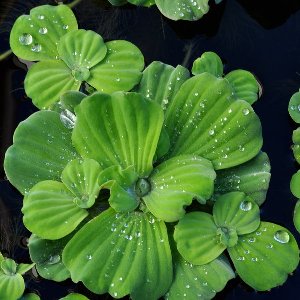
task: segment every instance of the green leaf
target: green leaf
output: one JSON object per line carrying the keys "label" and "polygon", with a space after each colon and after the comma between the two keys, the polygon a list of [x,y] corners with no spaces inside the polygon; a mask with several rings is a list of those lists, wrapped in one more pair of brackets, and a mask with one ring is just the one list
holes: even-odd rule
{"label": "green leaf", "polygon": [[163,127],[161,131],[160,137],[158,143],[155,155],[155,161],[159,160],[161,158],[168,153],[168,152],[170,148],[170,139],[168,134],[165,128]]}
{"label": "green leaf", "polygon": [[74,108],[81,103],[81,102],[87,95],[78,91],[67,91],[61,95],[60,100],[61,110],[63,109],[68,110],[72,113],[74,114]]}
{"label": "green leaf", "polygon": [[43,278],[59,282],[63,281],[70,277],[70,274],[62,262],[62,252],[65,246],[70,239],[74,235],[69,235],[62,239],[52,241],[39,238],[39,237],[33,234],[30,238],[28,246],[31,260],[36,263],[36,267],[37,271]]}
{"label": "green leaf", "polygon": [[127,3],[127,0],[108,0],[112,5],[119,6],[123,5]]}
{"label": "green leaf", "polygon": [[25,273],[33,268],[35,264],[33,263],[31,264],[19,264],[18,263],[16,272],[22,275],[25,274]]}
{"label": "green leaf", "polygon": [[295,207],[294,212],[293,220],[295,228],[296,228],[299,233],[300,233],[300,201],[298,200]]}
{"label": "green leaf", "polygon": [[245,100],[246,101],[252,105],[253,103],[257,101],[260,90],[260,87],[258,82],[253,74],[247,71],[243,70],[234,70],[226,75],[225,78],[229,81],[233,88],[235,95],[237,99]]}
{"label": "green leaf", "polygon": [[136,85],[139,83],[142,75],[141,71],[144,69],[144,58],[140,50],[136,46],[129,42],[121,40],[106,42],[107,50],[107,54],[104,60],[102,61],[90,70],[90,76],[87,80],[88,83],[99,91],[106,93],[112,93],[118,91],[129,91]]}
{"label": "green leaf", "polygon": [[10,35],[10,46],[15,55],[25,60],[34,61],[53,59],[56,59],[58,55],[57,48],[57,44],[62,36],[78,28],[77,22],[72,10],[65,5],[52,6],[48,5],[43,5],[32,9],[29,15],[22,15],[15,22]]}
{"label": "green leaf", "polygon": [[155,0],[156,4],[163,15],[173,20],[187,20],[191,21],[200,19],[203,15],[207,13],[209,10],[208,0],[196,0],[192,1],[188,0],[174,0],[170,2],[169,0]]}
{"label": "green leaf", "polygon": [[300,128],[297,128],[297,129],[293,131],[292,139],[294,144],[292,147],[293,153],[296,160],[300,165]]}
{"label": "green leaf", "polygon": [[270,172],[270,164],[269,159],[266,153],[260,152],[257,156],[248,162],[238,166],[224,170],[217,171],[217,177],[215,185],[215,193],[216,195],[234,191],[239,191],[243,192],[254,201],[259,205],[260,205],[265,201],[267,192],[269,185],[271,175]]}
{"label": "green leaf", "polygon": [[265,291],[283,284],[286,280],[289,274],[295,270],[299,262],[299,251],[296,240],[288,230],[278,225],[266,222],[261,222],[261,224],[257,231],[240,237],[237,245],[228,249],[229,253],[237,272],[242,279],[244,281],[254,289],[260,291]]}
{"label": "green leaf", "polygon": [[177,244],[177,248],[182,257],[190,263],[197,265],[207,264],[217,258],[226,248],[224,244],[220,242],[220,238],[218,233],[218,229],[214,222],[213,216],[204,212],[193,212],[185,215],[178,223],[175,227],[174,238]]}
{"label": "green leaf", "polygon": [[0,265],[1,263],[4,259],[5,259],[1,252],[0,253]]}
{"label": "green leaf", "polygon": [[205,203],[212,195],[214,186],[215,172],[210,161],[203,158],[189,155],[174,157],[162,163],[156,167],[150,177],[151,187],[151,192],[142,198],[150,212],[158,218],[167,222],[173,222],[182,218],[185,213],[184,206],[190,205],[195,197],[201,203]]}
{"label": "green leaf", "polygon": [[50,107],[55,103],[59,101],[61,95],[65,92],[69,90],[79,90],[81,82],[75,79],[72,74],[71,71],[64,62],[52,60],[53,61],[45,61],[39,62],[33,65],[29,70],[26,76],[25,81],[25,91],[28,96],[32,99],[34,105],[41,109],[46,109]]}
{"label": "green leaf", "polygon": [[181,86],[190,76],[190,74],[188,70],[180,65],[175,68],[169,65],[156,61],[154,61],[144,70],[142,79],[136,91],[140,93],[147,98],[154,101],[163,107],[165,110],[171,102]]}
{"label": "green leaf", "polygon": [[[85,225],[71,240],[67,245],[63,253],[63,261],[71,273],[71,277],[74,282],[82,281],[87,288],[93,292],[99,294],[107,293],[116,298],[120,298],[128,294],[134,299],[157,299],[166,293],[172,281],[172,262],[170,248],[165,224],[161,221],[156,220],[150,215],[139,212],[127,213],[123,214],[115,213],[112,209],[108,209]],[[99,228],[101,228],[101,234],[99,234]]]}
{"label": "green leaf", "polygon": [[76,198],[74,200],[79,207],[84,208],[89,208],[93,206],[98,195],[100,190],[100,186],[98,183],[98,177],[102,170],[99,164],[95,160],[89,159],[77,159],[68,163],[68,164],[63,171],[61,177],[62,181],[72,194],[74,194]]}
{"label": "green leaf", "polygon": [[62,183],[48,180],[40,182],[33,187],[28,194],[25,195],[23,205],[22,211],[24,215],[23,220],[25,226],[32,232],[42,238],[53,240],[62,238],[70,233],[80,224],[83,219],[87,217],[88,213],[85,209],[80,208],[76,203],[75,198],[76,196],[70,192],[66,186]]}
{"label": "green leaf", "polygon": [[96,93],[91,96],[84,99],[81,104],[77,106],[75,110],[77,119],[72,138],[74,146],[81,155],[86,158],[91,158],[99,162],[103,169],[115,165],[119,165],[124,169],[130,166],[134,166],[134,171],[141,177],[145,177],[151,172],[153,159],[155,153],[161,130],[163,121],[163,110],[155,103],[144,99],[141,95],[134,93],[123,93],[119,92],[110,96],[100,93]]}
{"label": "green leaf", "polygon": [[[107,48],[101,36],[93,31],[80,29],[75,31],[70,32],[62,37],[58,45],[58,52],[61,59],[66,63],[69,68],[73,70],[75,76],[75,71],[88,70],[96,65],[103,60],[107,52]],[[76,80],[85,81],[88,78],[79,78]]]}
{"label": "green leaf", "polygon": [[212,52],[205,52],[198,58],[194,61],[192,69],[192,74],[194,75],[198,75],[202,73],[207,72],[217,77],[222,77],[223,75],[223,64],[221,59],[220,58],[216,53]]}
{"label": "green leaf", "polygon": [[78,157],[72,145],[71,138],[71,131],[66,128],[60,120],[60,114],[50,111],[40,111],[32,115],[18,126],[14,134],[13,144],[6,152],[4,164],[6,175],[11,183],[23,194],[28,191],[37,183],[44,180],[59,180],[62,171],[69,161]]}
{"label": "green leaf", "polygon": [[205,265],[199,266],[191,264],[186,261],[177,253],[173,254],[174,262],[174,269],[175,269],[173,281],[169,291],[165,297],[166,300],[171,300],[186,299],[190,300],[207,299],[211,299],[215,297],[216,293],[220,291],[224,288],[228,281],[234,278],[235,274],[225,256],[221,256]]}
{"label": "green leaf", "polygon": [[300,123],[300,92],[296,92],[291,98],[289,102],[288,110],[291,117],[296,123]]}
{"label": "green leaf", "polygon": [[298,172],[293,175],[290,183],[290,188],[293,195],[299,199],[300,197],[300,169]]}
{"label": "green leaf", "polygon": [[25,289],[25,285],[23,277],[19,274],[14,274],[16,275],[10,276],[6,275],[0,272],[0,299],[4,299],[3,300],[7,299],[11,300],[15,300],[19,299],[22,295]]}
{"label": "green leaf", "polygon": [[28,293],[30,294],[26,294],[21,297],[20,300],[40,300],[40,298],[37,294],[33,293]]}
{"label": "green leaf", "polygon": [[11,258],[7,258],[3,260],[2,259],[0,267],[0,272],[5,274],[9,276],[14,276],[17,272],[17,265],[14,260],[10,259]]}
{"label": "green leaf", "polygon": [[77,293],[72,293],[68,295],[65,297],[59,299],[61,300],[88,300],[90,299],[85,296]]}
{"label": "green leaf", "polygon": [[245,194],[241,192],[232,192],[223,195],[217,198],[215,205],[213,207],[213,215],[216,226],[235,229],[238,235],[250,233],[254,231],[259,227],[260,223],[260,214],[258,205],[250,198],[245,196]]}
{"label": "green leaf", "polygon": [[171,142],[171,150],[168,156],[176,156],[182,154],[193,154],[203,157],[212,161],[215,169],[223,169],[235,166],[244,163],[257,155],[261,149],[262,143],[262,137],[260,120],[248,103],[242,100],[235,100],[232,96],[232,90],[227,80],[217,78],[207,73],[203,73],[188,80],[182,85],[179,91],[166,112],[166,128],[169,134]]}
{"label": "green leaf", "polygon": [[155,0],[128,0],[128,3],[135,4],[135,5],[149,7],[155,4]]}

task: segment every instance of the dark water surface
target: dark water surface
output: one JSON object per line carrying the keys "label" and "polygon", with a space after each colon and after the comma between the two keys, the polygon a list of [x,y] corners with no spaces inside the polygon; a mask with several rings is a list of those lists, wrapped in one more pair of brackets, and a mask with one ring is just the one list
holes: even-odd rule
{"label": "dark water surface", "polygon": [[[162,17],[156,8],[147,9],[130,6],[119,8],[111,8],[106,1],[85,0],[74,9],[81,28],[92,29],[99,33],[106,39],[126,39],[136,44],[143,52],[147,65],[155,59],[172,65],[183,64],[190,68],[193,61],[205,51],[216,51],[226,64],[225,72],[240,68],[253,72],[259,79],[263,87],[263,96],[254,106],[262,122],[264,138],[264,149],[270,157],[272,168],[272,179],[266,203],[262,207],[262,219],[283,225],[289,229],[300,243],[300,237],[293,227],[292,220],[293,210],[296,200],[290,193],[289,182],[292,175],[299,168],[294,161],[290,148],[292,132],[296,127],[290,119],[287,112],[288,102],[292,94],[300,89],[300,1],[228,0],[217,6],[212,3],[212,9],[206,17],[197,22],[174,22]],[[13,132],[17,125],[36,110],[24,95],[23,82],[26,72],[16,58],[12,56],[0,63],[0,83],[1,87],[0,108],[0,227],[0,248],[19,261],[25,261],[28,256],[23,237],[29,234],[21,223],[21,196],[5,179],[2,165],[5,151],[11,145]],[[287,300],[300,298],[297,294],[300,290],[300,271],[298,270],[288,280],[286,284],[269,292],[257,293],[237,279],[229,282],[225,290],[217,295],[216,299],[237,300],[255,299],[264,300],[283,299]],[[52,1],[19,1],[0,1],[0,51],[8,50],[8,33],[14,20],[22,13],[27,13],[31,7]],[[85,292],[84,288],[80,285],[75,286],[70,282],[59,284],[28,276],[28,290],[38,290],[43,299],[52,300],[64,296],[69,291]],[[110,296],[93,296],[87,293],[93,299],[111,299]]]}

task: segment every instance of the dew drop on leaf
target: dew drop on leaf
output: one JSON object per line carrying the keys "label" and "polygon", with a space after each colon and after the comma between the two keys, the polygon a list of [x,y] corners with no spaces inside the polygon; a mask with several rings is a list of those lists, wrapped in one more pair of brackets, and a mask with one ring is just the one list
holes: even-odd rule
{"label": "dew drop on leaf", "polygon": [[45,19],[44,15],[38,15],[38,19],[40,20],[44,20]]}
{"label": "dew drop on leaf", "polygon": [[33,52],[37,52],[37,53],[41,51],[42,50],[42,46],[39,44],[36,44],[32,45],[31,49]]}
{"label": "dew drop on leaf", "polygon": [[69,129],[73,129],[75,125],[76,120],[76,116],[68,110],[63,110],[60,114],[60,119],[64,126]]}
{"label": "dew drop on leaf", "polygon": [[63,29],[66,30],[70,27],[67,25],[63,25]]}
{"label": "dew drop on leaf", "polygon": [[19,38],[19,42],[23,45],[28,45],[32,44],[33,40],[33,38],[30,34],[26,33],[22,34]]}
{"label": "dew drop on leaf", "polygon": [[61,260],[60,255],[53,255],[55,256],[50,256],[49,260],[48,261],[49,264],[54,265],[52,264],[57,264],[60,260],[60,258]]}
{"label": "dew drop on leaf", "polygon": [[243,114],[244,116],[245,114],[245,116],[249,114],[250,110],[249,112],[249,109],[246,108],[242,110]]}
{"label": "dew drop on leaf", "polygon": [[39,33],[44,35],[45,34],[49,31],[48,30],[46,27],[43,27],[39,29]]}
{"label": "dew drop on leaf", "polygon": [[289,234],[285,231],[284,230],[280,230],[276,232],[275,231],[274,238],[275,240],[280,243],[285,244],[289,242],[290,238]]}
{"label": "dew drop on leaf", "polygon": [[243,201],[240,205],[240,209],[244,211],[250,211],[252,208],[252,203],[249,201]]}

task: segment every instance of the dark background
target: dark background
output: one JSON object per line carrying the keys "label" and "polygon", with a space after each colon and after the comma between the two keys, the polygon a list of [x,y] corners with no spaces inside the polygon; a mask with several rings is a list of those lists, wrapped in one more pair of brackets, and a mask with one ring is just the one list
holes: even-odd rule
{"label": "dark background", "polygon": [[[147,65],[156,59],[172,65],[182,64],[190,68],[194,60],[206,51],[216,51],[225,63],[225,72],[240,68],[253,72],[263,85],[263,97],[253,106],[262,121],[264,140],[264,149],[270,157],[272,169],[272,178],[266,203],[262,207],[262,220],[277,223],[288,228],[300,242],[299,234],[295,231],[292,221],[293,210],[296,200],[290,193],[289,182],[292,175],[299,167],[295,162],[290,148],[292,131],[297,127],[288,116],[287,109],[289,99],[300,87],[300,1],[226,0],[217,6],[211,1],[211,10],[202,20],[195,22],[171,21],[162,16],[156,8],[138,8],[130,5],[120,8],[113,8],[104,0],[83,0],[74,10],[81,28],[92,29],[101,34],[106,40],[117,39],[126,39],[136,44],[143,52]],[[27,261],[28,255],[24,236],[28,234],[22,224],[20,211],[22,199],[18,193],[6,180],[2,165],[5,151],[12,143],[13,133],[18,123],[26,118],[36,110],[24,94],[23,83],[26,72],[24,68],[12,54],[5,60],[0,62],[0,174],[0,250],[19,261]],[[271,300],[276,299],[299,299],[300,285],[300,272],[298,269],[284,285],[269,292],[257,293],[237,279],[230,281],[224,291],[218,294],[216,299],[236,300],[245,299]],[[0,49],[3,53],[8,47],[9,31],[15,19],[21,14],[29,12],[30,8],[46,3],[53,4],[55,0],[43,1],[2,1],[0,3]],[[29,291],[35,290],[46,300],[58,299],[71,291],[82,292],[94,299],[112,299],[108,296],[92,296],[80,285],[75,286],[70,281],[60,284],[43,280],[33,274],[26,277]]]}

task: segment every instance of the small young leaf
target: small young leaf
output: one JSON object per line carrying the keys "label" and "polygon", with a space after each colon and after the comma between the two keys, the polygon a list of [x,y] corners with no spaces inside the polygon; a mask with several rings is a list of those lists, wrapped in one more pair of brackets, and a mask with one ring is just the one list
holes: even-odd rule
{"label": "small young leaf", "polygon": [[289,102],[288,110],[291,117],[296,123],[300,123],[300,92],[296,92],[291,98]]}
{"label": "small young leaf", "polygon": [[141,6],[149,7],[155,4],[155,0],[127,0],[128,2],[129,3]]}
{"label": "small young leaf", "polygon": [[290,188],[293,195],[299,199],[300,197],[300,169],[298,172],[293,175],[290,183]]}
{"label": "small young leaf", "polygon": [[74,108],[81,103],[81,102],[87,95],[81,92],[72,90],[64,93],[60,96],[60,99],[61,109],[64,109],[69,111],[74,114]]}
{"label": "small young leaf", "polygon": [[14,274],[16,275],[10,276],[5,274],[0,271],[0,299],[7,300],[5,299],[14,300],[18,300],[22,295],[25,289],[25,285],[23,277],[19,274]]}
{"label": "small young leaf", "polygon": [[297,129],[293,131],[292,139],[294,144],[292,147],[293,153],[296,160],[300,165],[300,128],[297,128]]}
{"label": "small young leaf", "polygon": [[58,55],[57,44],[62,36],[78,28],[77,22],[72,10],[65,5],[52,6],[48,5],[44,5],[32,9],[29,15],[22,15],[15,22],[10,35],[10,46],[15,55],[25,60],[34,61],[56,59]]}
{"label": "small young leaf", "polygon": [[228,249],[229,253],[237,272],[242,279],[244,281],[254,289],[260,291],[265,291],[283,284],[286,280],[289,274],[295,270],[299,262],[299,251],[296,240],[288,230],[278,225],[266,222],[261,222],[260,227],[254,232],[240,237],[237,245]]}
{"label": "small young leaf", "polygon": [[222,61],[218,55],[216,53],[212,52],[206,52],[202,54],[200,58],[196,59],[193,64],[192,70],[192,74],[194,75],[198,75],[202,73],[207,72],[217,77],[222,77],[223,75],[223,65]]}
{"label": "small young leaf", "polygon": [[40,298],[37,294],[33,293],[28,293],[30,294],[26,294],[21,297],[20,300],[40,300]]}
{"label": "small young leaf", "polygon": [[300,201],[298,200],[295,207],[294,212],[293,220],[295,228],[296,228],[299,233],[300,233]]}
{"label": "small young leaf", "polygon": [[88,300],[90,299],[85,296],[77,293],[72,293],[70,294],[65,297],[58,299],[61,300]]}
{"label": "small young leaf", "polygon": [[33,268],[35,264],[33,263],[31,264],[19,264],[18,263],[16,272],[20,274],[21,275],[25,274],[27,272]]}
{"label": "small young leaf", "polygon": [[174,238],[177,244],[177,248],[182,257],[190,263],[197,265],[204,265],[214,260],[226,249],[226,245],[220,242],[220,237],[218,234],[218,229],[214,222],[213,217],[209,214],[202,212],[193,212],[185,215],[178,223],[175,227]]}
{"label": "small young leaf", "polygon": [[108,0],[112,5],[119,6],[123,5],[127,3],[127,0]]}

